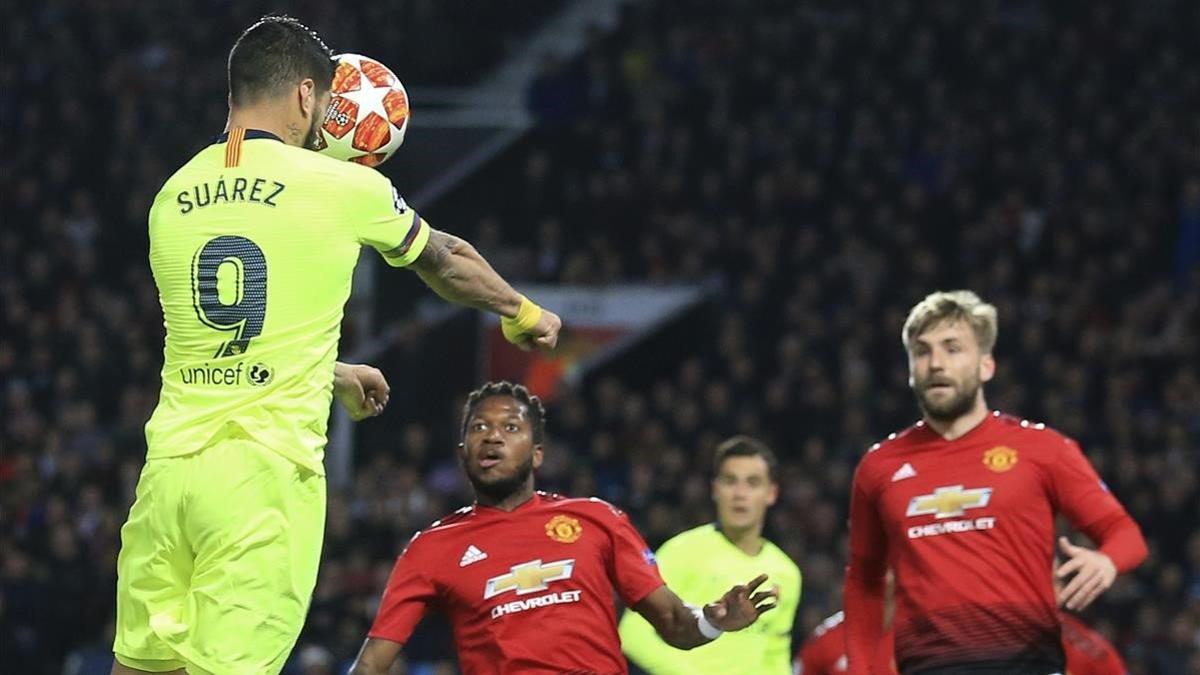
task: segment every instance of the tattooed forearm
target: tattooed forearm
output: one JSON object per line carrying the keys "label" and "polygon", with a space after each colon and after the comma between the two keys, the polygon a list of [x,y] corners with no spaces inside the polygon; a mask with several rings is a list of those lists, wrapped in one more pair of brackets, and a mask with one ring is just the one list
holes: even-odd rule
{"label": "tattooed forearm", "polygon": [[427,245],[409,268],[417,273],[430,288],[447,300],[477,308],[492,311],[505,316],[515,316],[522,299],[511,287],[468,242],[452,235],[432,229]]}

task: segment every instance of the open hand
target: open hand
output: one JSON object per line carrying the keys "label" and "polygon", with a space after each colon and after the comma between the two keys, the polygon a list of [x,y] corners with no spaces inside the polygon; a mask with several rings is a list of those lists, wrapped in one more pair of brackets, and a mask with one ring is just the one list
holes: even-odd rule
{"label": "open hand", "polygon": [[1074,574],[1074,576],[1059,593],[1057,600],[1059,605],[1075,611],[1085,609],[1102,593],[1112,585],[1117,576],[1117,570],[1112,560],[1101,552],[1072,544],[1066,537],[1059,537],[1060,549],[1069,559],[1057,568],[1055,574],[1060,580]]}
{"label": "open hand", "polygon": [[353,421],[358,421],[379,415],[384,410],[389,398],[390,388],[381,371],[371,366],[360,364],[345,364],[340,362],[335,364],[334,393],[340,404],[344,407]]}
{"label": "open hand", "polygon": [[762,614],[775,608],[779,590],[775,588],[764,591],[755,592],[768,578],[765,573],[745,584],[740,584],[733,587],[718,600],[705,606],[703,612],[711,624],[722,631],[737,631],[752,625]]}

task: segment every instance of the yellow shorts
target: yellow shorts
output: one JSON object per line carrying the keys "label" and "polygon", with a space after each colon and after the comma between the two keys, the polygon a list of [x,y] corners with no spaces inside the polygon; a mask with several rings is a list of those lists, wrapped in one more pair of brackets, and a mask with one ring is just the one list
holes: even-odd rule
{"label": "yellow shorts", "polygon": [[239,438],[222,440],[192,455],[147,460],[143,469],[129,517],[121,531],[122,547],[118,558],[117,619],[114,652],[119,663],[155,673],[186,667],[189,673],[206,674],[278,673],[286,661],[303,626],[317,574],[323,537],[325,510],[325,479],[253,440]]}

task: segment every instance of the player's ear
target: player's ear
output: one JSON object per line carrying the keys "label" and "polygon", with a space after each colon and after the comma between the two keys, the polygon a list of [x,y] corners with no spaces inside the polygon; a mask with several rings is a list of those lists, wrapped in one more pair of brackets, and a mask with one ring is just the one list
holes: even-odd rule
{"label": "player's ear", "polygon": [[305,78],[299,83],[298,94],[300,107],[306,119],[314,114],[317,103],[316,88],[315,81],[311,78]]}
{"label": "player's ear", "polygon": [[995,376],[996,364],[992,353],[985,353],[980,360],[980,382],[989,382]]}
{"label": "player's ear", "polygon": [[533,446],[532,459],[532,465],[535,470],[539,468],[542,465],[544,456],[542,444],[536,444]]}
{"label": "player's ear", "polygon": [[776,502],[778,498],[779,492],[779,487],[777,482],[772,481],[770,484],[769,494],[767,502],[767,506],[773,506]]}

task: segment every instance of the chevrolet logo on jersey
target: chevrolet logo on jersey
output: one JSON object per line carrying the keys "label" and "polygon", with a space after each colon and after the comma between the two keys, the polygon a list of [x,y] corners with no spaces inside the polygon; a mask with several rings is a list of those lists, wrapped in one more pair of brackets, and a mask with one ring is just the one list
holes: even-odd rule
{"label": "chevrolet logo on jersey", "polygon": [[971,489],[966,489],[961,485],[936,488],[932,494],[921,495],[913,498],[909,504],[906,515],[910,517],[922,515],[934,515],[939,519],[951,517],[962,516],[967,509],[985,507],[989,502],[992,491],[991,487]]}
{"label": "chevrolet logo on jersey", "polygon": [[566,559],[543,564],[539,558],[510,568],[510,573],[490,578],[486,583],[484,599],[486,600],[509,591],[514,591],[519,595],[546,590],[549,582],[569,579],[573,574],[574,559]]}

